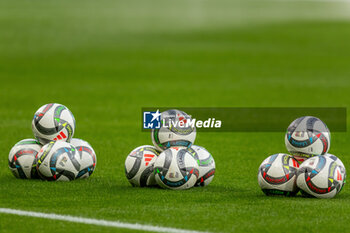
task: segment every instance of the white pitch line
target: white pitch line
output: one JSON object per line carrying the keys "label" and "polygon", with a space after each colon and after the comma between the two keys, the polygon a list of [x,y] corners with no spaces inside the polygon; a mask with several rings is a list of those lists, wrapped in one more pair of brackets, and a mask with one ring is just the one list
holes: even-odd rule
{"label": "white pitch line", "polygon": [[268,0],[266,1],[275,2],[290,2],[288,3],[293,2],[315,2],[313,3],[320,2],[337,3],[350,3],[350,0]]}
{"label": "white pitch line", "polygon": [[51,214],[38,212],[26,211],[14,209],[4,208],[0,208],[0,213],[32,217],[64,221],[78,223],[110,227],[118,228],[122,228],[136,230],[149,231],[154,232],[177,233],[203,233],[205,232],[173,228],[156,226],[139,224],[128,223],[117,221],[111,221],[95,219],[79,217],[69,216],[71,215],[65,215]]}

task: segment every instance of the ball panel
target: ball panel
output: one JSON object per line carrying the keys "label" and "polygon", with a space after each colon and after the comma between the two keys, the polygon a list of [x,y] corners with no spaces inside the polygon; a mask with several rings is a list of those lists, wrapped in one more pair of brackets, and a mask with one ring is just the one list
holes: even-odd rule
{"label": "ball panel", "polygon": [[342,161],[336,156],[332,154],[328,154],[328,153],[323,156],[328,157],[338,164],[339,168],[340,166],[340,171],[342,175],[343,173],[343,183],[338,192],[339,193],[342,189],[346,182],[346,170],[344,165]]}
{"label": "ball panel", "polygon": [[[172,110],[168,110],[161,113],[161,121],[164,121],[166,126],[170,126],[167,128],[173,133],[176,135],[188,135],[195,131],[195,128],[193,128],[188,124],[187,124],[191,119],[191,117],[186,113],[182,111],[174,109],[170,109]],[[176,121],[178,124],[174,125]]]}
{"label": "ball panel", "polygon": [[151,137],[153,145],[160,151],[164,150],[162,149],[162,145],[159,140],[159,129],[153,129],[151,132]]}
{"label": "ball panel", "polygon": [[[215,173],[215,168],[211,169],[208,172],[201,176],[202,175],[200,175],[199,176],[195,185],[198,186],[205,186],[209,185],[212,181],[214,177]],[[200,173],[198,174],[201,174],[201,170],[199,168],[199,172]]]}
{"label": "ball panel", "polygon": [[148,166],[150,167],[146,167],[146,169],[141,173],[140,178],[140,187],[151,186],[157,185],[156,184],[155,179],[154,170],[153,166]]}
{"label": "ball panel", "polygon": [[[139,170],[141,166],[141,161],[142,157],[135,157],[129,156],[126,161],[125,163],[127,164],[126,167],[127,168],[126,171],[127,171],[126,175],[127,179],[133,179],[139,171]],[[142,153],[141,156],[143,156]]]}
{"label": "ball panel", "polygon": [[297,192],[298,194],[298,190],[296,191],[286,191],[274,189],[262,189],[263,192],[268,196],[285,196],[289,197],[292,196],[296,196]]}

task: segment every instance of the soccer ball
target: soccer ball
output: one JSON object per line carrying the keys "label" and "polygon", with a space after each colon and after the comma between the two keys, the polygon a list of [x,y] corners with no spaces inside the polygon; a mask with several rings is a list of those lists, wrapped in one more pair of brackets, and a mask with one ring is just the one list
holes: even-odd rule
{"label": "soccer ball", "polygon": [[125,161],[125,174],[130,183],[134,186],[144,187],[145,186],[152,186],[156,184],[154,177],[153,167],[159,153],[155,147],[149,145],[145,145],[138,147],[129,153]]}
{"label": "soccer ball", "polygon": [[24,139],[15,144],[12,148],[9,154],[9,167],[15,177],[25,179],[33,178],[37,178],[36,165],[36,157],[42,147],[40,143],[34,139]]}
{"label": "soccer ball", "polygon": [[71,144],[67,142],[61,141],[52,141],[42,147],[38,155],[37,163],[36,167],[39,175],[43,180],[54,181],[67,181],[74,180],[78,174],[80,170],[79,155],[76,148]]}
{"label": "soccer ball", "polygon": [[71,144],[76,147],[77,151],[79,155],[80,170],[76,178],[86,178],[90,176],[91,176],[94,171],[96,164],[96,155],[94,150],[89,143],[81,139],[74,138],[71,140]]}
{"label": "soccer ball", "polygon": [[196,128],[190,125],[191,117],[186,113],[179,110],[168,110],[161,113],[161,121],[162,123],[160,129],[152,129],[151,138],[152,136],[152,141],[154,145],[158,150],[162,151],[173,146],[181,146],[190,147],[194,143],[196,136]]}
{"label": "soccer ball", "polygon": [[69,142],[73,136],[75,131],[75,120],[73,115],[68,109],[68,108],[63,105],[55,103],[51,103],[43,106],[38,109],[33,118],[32,123],[32,130],[36,138],[40,143],[44,145],[53,140],[61,140]]}
{"label": "soccer ball", "polygon": [[171,147],[161,153],[154,164],[155,178],[158,185],[164,188],[175,189],[188,189],[194,186],[198,179],[199,175],[199,166],[197,161],[192,155],[188,148],[184,147]]}
{"label": "soccer ball", "polygon": [[302,163],[297,173],[297,185],[300,189],[304,191],[303,193],[319,198],[331,198],[341,191],[344,183],[345,175],[346,177],[345,169],[329,156],[320,155],[310,158]]}
{"label": "soccer ball", "polygon": [[297,194],[298,190],[296,184],[296,178],[297,170],[299,166],[298,162],[291,156],[287,154],[279,153],[270,156],[263,161],[259,168],[258,177],[258,182],[263,192],[267,195],[276,195],[293,196]]}
{"label": "soccer ball", "polygon": [[286,133],[285,138],[285,144],[289,152],[300,162],[302,162],[306,159],[315,155],[322,155],[327,153],[330,147],[330,132],[325,123],[319,119],[315,117],[309,116],[305,116],[297,119],[292,122],[289,126]]}
{"label": "soccer ball", "polygon": [[205,186],[210,184],[214,177],[215,171],[215,163],[214,159],[210,153],[204,148],[196,145],[193,145],[188,149],[192,155],[198,162],[199,166],[198,171],[199,169],[199,177],[195,185],[198,186]]}

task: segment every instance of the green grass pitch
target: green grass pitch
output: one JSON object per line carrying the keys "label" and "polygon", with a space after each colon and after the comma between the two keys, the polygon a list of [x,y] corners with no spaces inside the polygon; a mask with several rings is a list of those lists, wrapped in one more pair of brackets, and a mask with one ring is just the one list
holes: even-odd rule
{"label": "green grass pitch", "polygon": [[[311,1],[184,1],[155,0],[107,1],[17,1],[5,0],[0,3],[0,207],[94,218],[215,232],[345,232],[349,229],[350,215],[350,192],[347,184],[336,198],[329,200],[300,198],[265,197],[257,183],[257,169],[264,158],[273,153],[286,152],[283,133],[199,133],[195,143],[206,147],[215,158],[217,169],[214,180],[209,187],[178,191],[132,188],[124,176],[124,161],[129,152],[137,146],[151,143],[150,133],[140,132],[140,112],[142,107],[156,106],[203,107],[350,107],[350,21],[348,4]],[[19,140],[32,137],[31,120],[36,109],[48,102],[57,102],[68,106],[75,116],[77,125],[75,137],[90,141],[97,154],[97,167],[91,178],[67,183],[52,183],[35,180],[16,180],[8,168],[7,156],[11,147]],[[128,230],[0,214],[0,232],[111,232],[133,232]],[[333,133],[330,152],[340,157],[346,166],[350,168],[350,133]]]}

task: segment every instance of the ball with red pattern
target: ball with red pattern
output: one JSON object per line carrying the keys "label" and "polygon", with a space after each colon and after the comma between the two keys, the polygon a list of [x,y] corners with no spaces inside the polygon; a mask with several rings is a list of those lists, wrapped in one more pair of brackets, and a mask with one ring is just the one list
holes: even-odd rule
{"label": "ball with red pattern", "polygon": [[52,103],[41,106],[35,113],[32,122],[32,130],[35,137],[43,146],[48,143],[52,140],[60,140],[69,142],[73,136],[75,131],[75,119],[73,115],[69,109],[63,105],[55,103]]}
{"label": "ball with red pattern", "polygon": [[336,196],[342,189],[345,182],[346,174],[345,168],[341,160],[333,155],[326,155],[321,155],[310,158],[303,163],[300,167],[297,173],[297,186],[301,189],[303,194],[309,196],[313,196],[319,198],[332,198]]}
{"label": "ball with red pattern", "polygon": [[96,154],[94,150],[90,144],[86,141],[77,138],[73,138],[70,143],[76,147],[79,159],[80,166],[80,170],[76,178],[79,179],[83,178],[87,178],[91,176],[95,169],[97,161]]}
{"label": "ball with red pattern", "polygon": [[9,162],[8,160],[9,167],[15,177],[24,179],[37,178],[36,165],[36,157],[42,147],[38,141],[34,139],[24,139],[15,144],[11,150],[9,154]]}
{"label": "ball with red pattern", "polygon": [[298,191],[296,184],[296,176],[299,163],[290,155],[282,153],[278,153],[270,156],[264,160],[261,164],[259,168],[258,177],[258,182],[263,192],[267,195],[277,195],[294,196]]}
{"label": "ball with red pattern", "polygon": [[288,151],[292,155],[301,163],[306,160],[306,159],[316,155],[323,155],[327,153],[330,147],[330,143],[331,139],[330,132],[327,126],[323,121],[316,117],[310,116],[303,116],[293,121],[289,126],[285,135],[285,144]]}
{"label": "ball with red pattern", "polygon": [[199,176],[195,185],[196,186],[205,186],[209,185],[212,181],[213,180],[216,168],[214,159],[210,153],[203,147],[195,145],[193,145],[188,149],[192,155],[197,161],[199,166],[198,168],[199,172]]}
{"label": "ball with red pattern", "polygon": [[159,154],[158,150],[153,146],[148,145],[144,145],[136,148],[130,152],[125,161],[125,173],[126,177],[132,186],[144,187],[147,186],[152,186],[156,185],[154,171],[154,164]]}

